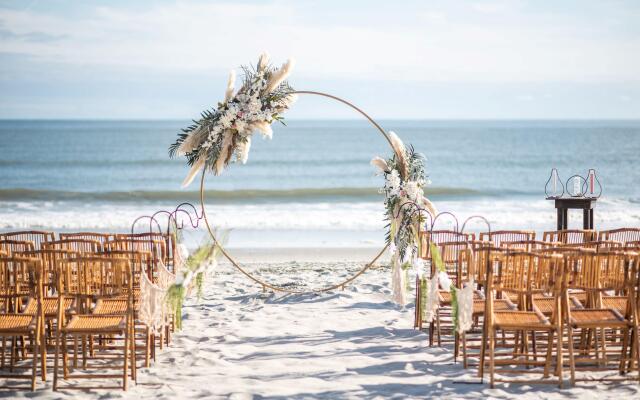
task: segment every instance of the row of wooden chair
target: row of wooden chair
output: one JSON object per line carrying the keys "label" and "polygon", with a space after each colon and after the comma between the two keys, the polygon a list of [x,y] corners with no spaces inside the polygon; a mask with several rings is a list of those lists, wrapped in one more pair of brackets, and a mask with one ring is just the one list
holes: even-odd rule
{"label": "row of wooden chair", "polygon": [[[455,359],[462,350],[465,369],[473,358],[478,359],[479,375],[483,376],[488,362],[491,385],[498,381],[495,374],[517,374],[541,372],[542,378],[537,380],[526,380],[526,383],[555,383],[562,385],[562,370],[568,363],[571,374],[571,383],[583,378],[576,377],[576,370],[602,370],[614,364],[618,379],[638,369],[640,362],[638,347],[638,307],[640,300],[638,265],[638,245],[633,240],[623,243],[607,240],[578,244],[558,243],[530,240],[516,240],[501,242],[501,246],[469,238],[464,241],[443,242],[438,245],[447,271],[458,289],[475,284],[473,307],[473,330],[460,335],[452,331]],[[440,291],[440,307],[435,321],[429,325],[430,345],[435,335],[441,345],[442,328],[441,317],[451,317],[451,298],[448,292]],[[416,326],[421,327],[422,307],[421,285],[417,284]],[[515,366],[526,366],[524,370]]]}
{"label": "row of wooden chair", "polygon": [[[49,236],[35,245],[33,231],[23,236],[13,234],[11,239],[1,238],[0,244],[0,335],[2,342],[0,378],[31,379],[31,389],[35,388],[38,368],[42,380],[47,380],[47,361],[52,362],[48,356],[54,348],[54,391],[59,388],[60,380],[95,379],[103,378],[120,379],[122,388],[127,389],[128,377],[135,380],[138,361],[148,367],[155,354],[156,342],[161,347],[168,342],[173,328],[172,316],[165,321],[164,327],[157,336],[139,319],[140,281],[143,273],[147,282],[156,282],[164,277],[157,272],[167,271],[163,258],[158,250],[167,242],[151,235],[131,237],[115,235],[101,242],[87,238],[88,233],[82,237],[54,240]],[[16,373],[25,368],[29,358],[31,375]],[[96,373],[92,371],[109,369],[110,373]],[[113,363],[122,363],[114,370]]]}
{"label": "row of wooden chair", "polygon": [[175,235],[155,232],[131,233],[69,232],[56,233],[49,231],[33,231],[0,232],[0,250],[9,254],[15,251],[24,251],[45,249],[49,248],[56,249],[68,249],[83,252],[95,252],[111,250],[143,250],[152,252],[170,268],[176,256],[176,242]]}

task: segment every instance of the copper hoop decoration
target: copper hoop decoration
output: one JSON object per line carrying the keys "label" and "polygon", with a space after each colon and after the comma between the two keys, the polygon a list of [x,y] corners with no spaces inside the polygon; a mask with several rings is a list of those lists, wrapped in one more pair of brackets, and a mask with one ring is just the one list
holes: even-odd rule
{"label": "copper hoop decoration", "polygon": [[[206,169],[203,169],[200,182],[200,191],[201,213],[204,219],[207,230],[214,243],[218,245],[222,254],[233,266],[250,279],[262,286],[266,290],[267,288],[277,292],[281,292],[291,294],[298,294],[321,293],[341,288],[344,289],[346,285],[352,282],[370,268],[384,253],[387,249],[389,245],[385,245],[379,253],[370,262],[366,264],[356,273],[342,282],[323,288],[311,290],[292,290],[272,285],[256,277],[244,269],[224,248],[217,239],[209,223],[205,207],[204,194],[204,186]],[[313,91],[295,91],[291,94],[307,94],[320,96],[329,98],[345,104],[359,113],[367,119],[385,138],[394,152],[392,143],[390,138],[383,128],[361,109],[349,102],[338,97],[325,93]]]}

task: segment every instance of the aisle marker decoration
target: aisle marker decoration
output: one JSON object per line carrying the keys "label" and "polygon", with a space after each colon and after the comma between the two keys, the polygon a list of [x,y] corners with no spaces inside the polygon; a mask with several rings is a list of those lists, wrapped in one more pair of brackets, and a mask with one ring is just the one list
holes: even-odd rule
{"label": "aisle marker decoration", "polygon": [[371,164],[379,169],[384,176],[385,184],[381,191],[385,196],[385,215],[388,222],[387,227],[386,241],[391,251],[392,273],[392,286],[394,302],[404,306],[407,301],[406,297],[407,279],[408,270],[413,266],[418,271],[424,269],[420,255],[420,227],[426,220],[425,212],[434,217],[436,213],[435,207],[424,195],[424,187],[430,183],[426,174],[424,164],[425,158],[411,146],[407,148],[395,132],[389,131],[389,136],[394,153],[392,157],[386,160],[380,157],[376,157],[371,160]]}

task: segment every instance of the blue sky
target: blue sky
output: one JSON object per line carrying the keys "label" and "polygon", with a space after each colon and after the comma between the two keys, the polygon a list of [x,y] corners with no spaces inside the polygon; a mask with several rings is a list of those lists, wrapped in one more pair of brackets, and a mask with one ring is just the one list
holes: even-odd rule
{"label": "blue sky", "polygon": [[[328,92],[350,99],[378,118],[640,118],[640,2],[636,1],[325,1],[296,1],[0,1],[0,118],[192,118],[221,99],[229,70],[256,60],[261,51],[268,51],[276,64],[294,56],[297,66],[290,80],[295,88]],[[322,99],[301,98],[288,118],[349,118],[355,115]]]}

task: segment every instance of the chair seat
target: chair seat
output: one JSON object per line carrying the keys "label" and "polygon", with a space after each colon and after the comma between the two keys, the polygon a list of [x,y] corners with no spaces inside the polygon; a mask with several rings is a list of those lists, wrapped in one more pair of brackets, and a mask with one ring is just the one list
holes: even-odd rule
{"label": "chair seat", "polygon": [[[493,303],[494,305],[494,310],[502,311],[505,310],[511,310],[515,308],[515,305],[507,299],[494,299]],[[473,312],[474,316],[483,315],[485,310],[485,300],[474,300],[473,307]]]}
{"label": "chair seat", "polygon": [[569,292],[570,297],[575,301],[577,301],[582,304],[586,304],[587,300],[587,293],[584,291],[573,291]]}
{"label": "chair seat", "polygon": [[4,314],[0,315],[0,333],[24,332],[27,333],[35,329],[36,318],[32,315],[18,314],[11,313],[13,314]]}
{"label": "chair seat", "polygon": [[[554,305],[555,299],[552,297],[535,297],[533,300],[533,304],[536,309],[545,315],[550,315],[554,312],[555,303]],[[582,307],[577,304],[573,304],[569,303],[572,310],[579,309]]]}
{"label": "chair seat", "polygon": [[570,323],[576,327],[597,327],[626,326],[627,322],[625,319],[612,309],[580,309],[571,311]]}
{"label": "chair seat", "polygon": [[122,315],[126,314],[127,310],[127,299],[99,299],[92,313],[95,315]]}
{"label": "chair seat", "polygon": [[15,286],[12,286],[8,288],[0,288],[0,297],[22,297],[27,296],[31,293],[30,292],[29,288],[25,285],[24,285],[19,289],[21,290],[17,290]]}
{"label": "chair seat", "polygon": [[[57,315],[58,303],[58,298],[52,297],[47,297],[42,300],[43,314],[44,312],[45,317],[54,317]],[[24,314],[35,315],[37,311],[37,303],[35,299],[30,299],[22,313]],[[65,298],[63,305],[64,312],[68,312],[71,308],[73,304],[73,299],[69,298]]]}
{"label": "chair seat", "polygon": [[551,326],[548,320],[539,314],[532,311],[496,311],[494,314],[494,324],[501,328],[510,328],[529,327],[533,328],[538,327],[543,327],[547,328]]}
{"label": "chair seat", "polygon": [[602,300],[604,308],[609,308],[617,311],[623,315],[626,313],[627,308],[627,304],[628,298],[625,296],[603,296]]}
{"label": "chair seat", "polygon": [[67,333],[81,333],[85,332],[89,333],[94,332],[120,332],[125,329],[126,317],[119,315],[77,315],[72,317],[71,321],[62,329]]}
{"label": "chair seat", "polygon": [[[451,303],[451,296],[450,292],[442,290],[438,291],[439,298],[441,305],[450,305]],[[474,300],[482,300],[483,298],[481,294],[477,291],[474,291]]]}

